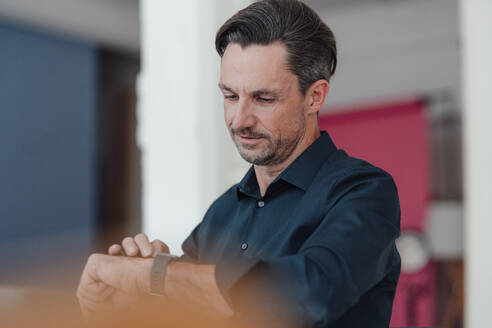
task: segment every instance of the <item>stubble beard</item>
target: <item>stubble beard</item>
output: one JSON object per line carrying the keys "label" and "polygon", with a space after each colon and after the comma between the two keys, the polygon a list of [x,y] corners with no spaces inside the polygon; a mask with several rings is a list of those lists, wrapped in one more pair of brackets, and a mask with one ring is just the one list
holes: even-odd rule
{"label": "stubble beard", "polygon": [[[229,131],[241,157],[246,161],[252,164],[260,166],[267,166],[280,164],[288,158],[293,152],[300,141],[305,136],[306,124],[305,120],[302,115],[298,123],[297,133],[292,137],[288,138],[280,136],[274,139],[271,135],[263,133],[256,133],[252,131],[249,128],[236,130],[232,129]],[[235,135],[240,135],[259,138],[264,138],[267,142],[267,147],[259,153],[249,152],[246,150],[253,150],[257,145],[242,144],[235,139]]]}

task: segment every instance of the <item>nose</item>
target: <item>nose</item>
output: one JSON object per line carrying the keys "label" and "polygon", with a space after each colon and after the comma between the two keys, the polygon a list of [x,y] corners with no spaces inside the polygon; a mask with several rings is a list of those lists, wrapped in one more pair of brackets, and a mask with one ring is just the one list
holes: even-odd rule
{"label": "nose", "polygon": [[246,99],[240,99],[237,103],[236,108],[233,115],[234,115],[232,120],[231,127],[236,130],[242,129],[249,128],[253,127],[255,123],[254,110],[252,104]]}

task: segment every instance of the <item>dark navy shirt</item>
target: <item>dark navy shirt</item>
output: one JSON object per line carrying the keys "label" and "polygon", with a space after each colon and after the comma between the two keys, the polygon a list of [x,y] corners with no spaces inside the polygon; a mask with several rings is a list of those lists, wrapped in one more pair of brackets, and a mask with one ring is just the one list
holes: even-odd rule
{"label": "dark navy shirt", "polygon": [[344,150],[336,148],[328,133],[322,131],[321,136],[311,145],[268,186],[265,195],[261,196],[253,167],[251,167],[240,183],[231,187],[212,204],[200,223],[182,245],[184,253],[182,259],[216,265],[216,280],[221,291],[238,315],[253,324],[270,323],[266,325],[283,322],[296,327],[389,327],[392,305],[400,272],[400,257],[395,245],[400,229],[400,206],[395,182],[388,173],[363,160],[348,156]]}

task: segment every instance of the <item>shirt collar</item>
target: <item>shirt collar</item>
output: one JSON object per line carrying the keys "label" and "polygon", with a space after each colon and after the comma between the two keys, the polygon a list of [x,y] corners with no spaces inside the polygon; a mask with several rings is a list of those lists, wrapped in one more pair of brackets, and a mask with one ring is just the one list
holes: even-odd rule
{"label": "shirt collar", "polygon": [[247,172],[238,185],[238,196],[240,192],[241,193],[251,197],[255,197],[259,196],[259,189],[257,181],[255,172],[254,167],[252,164],[251,166]]}
{"label": "shirt collar", "polygon": [[[272,182],[272,186],[277,181],[281,179],[305,191],[308,189],[314,178],[322,165],[331,154],[337,150],[337,149],[330,136],[326,131],[321,131],[321,136],[317,139],[300,155]],[[238,191],[249,196],[254,197],[259,196],[259,190],[254,169],[252,165],[246,174],[238,185]]]}

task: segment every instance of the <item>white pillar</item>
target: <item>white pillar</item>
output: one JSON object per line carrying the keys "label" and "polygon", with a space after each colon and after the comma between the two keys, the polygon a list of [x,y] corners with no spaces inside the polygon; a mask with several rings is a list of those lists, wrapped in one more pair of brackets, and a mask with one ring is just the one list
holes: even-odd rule
{"label": "white pillar", "polygon": [[208,205],[228,187],[237,182],[247,166],[240,161],[223,122],[223,110],[222,99],[217,86],[219,77],[220,61],[214,46],[215,33],[222,23],[239,9],[247,5],[248,1],[242,0],[227,1],[217,0],[182,0],[178,1],[142,0],[141,5],[141,56],[142,70],[139,78],[138,97],[138,141],[142,151],[142,190],[143,230],[151,238],[159,238],[168,244],[174,254],[181,254],[180,244],[201,219]]}
{"label": "white pillar", "polygon": [[465,327],[474,328],[489,327],[492,319],[490,310],[492,291],[492,200],[491,194],[492,182],[492,55],[492,0],[461,0],[460,7],[461,11],[463,79],[464,134],[465,224]]}

